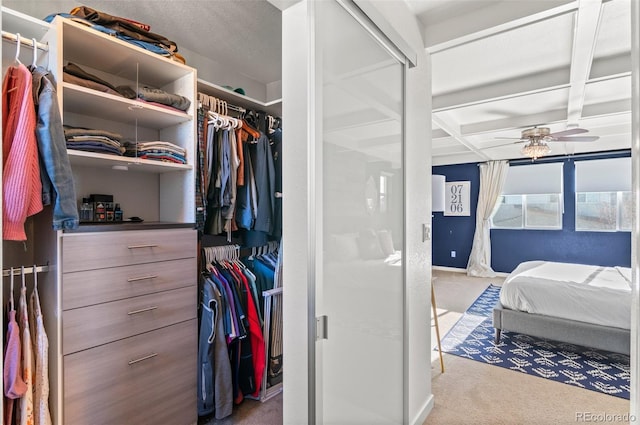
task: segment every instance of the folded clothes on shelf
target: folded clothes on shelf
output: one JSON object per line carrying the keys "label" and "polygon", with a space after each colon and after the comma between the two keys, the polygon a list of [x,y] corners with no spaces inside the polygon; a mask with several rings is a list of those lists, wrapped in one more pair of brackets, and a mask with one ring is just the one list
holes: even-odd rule
{"label": "folded clothes on shelf", "polygon": [[188,110],[191,103],[189,99],[181,95],[168,93],[163,90],[146,86],[141,86],[138,91],[138,97],[143,100],[149,102],[153,102],[172,107],[184,111]]}
{"label": "folded clothes on shelf", "polygon": [[169,93],[160,89],[147,86],[141,86],[137,92],[130,87],[125,85],[115,86],[99,77],[86,71],[75,63],[69,63],[63,67],[63,81],[107,93],[132,99],[138,99],[144,102],[182,111],[188,110],[191,104],[190,100],[187,97],[176,94]]}
{"label": "folded clothes on shelf", "polygon": [[170,142],[162,141],[141,141],[137,142],[129,141],[124,143],[126,148],[125,156],[129,156],[153,160],[182,164],[186,164],[186,149],[183,148]]}
{"label": "folded clothes on shelf", "polygon": [[75,21],[100,32],[107,34],[156,54],[164,56],[184,64],[186,61],[184,57],[177,53],[178,49],[176,43],[159,34],[146,30],[146,25],[124,18],[112,15],[84,6],[72,8],[71,13],[53,13],[43,19],[47,22],[52,22],[57,15]]}
{"label": "folded clothes on shelf", "polygon": [[122,136],[117,133],[105,130],[81,128],[78,127],[64,126],[64,130],[67,148],[77,150],[101,153],[113,154],[122,156],[125,152],[125,148],[121,142]]}

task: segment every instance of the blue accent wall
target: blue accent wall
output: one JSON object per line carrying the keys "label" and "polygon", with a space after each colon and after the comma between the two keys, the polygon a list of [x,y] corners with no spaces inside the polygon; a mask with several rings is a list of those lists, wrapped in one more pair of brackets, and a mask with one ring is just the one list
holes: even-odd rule
{"label": "blue accent wall", "polygon": [[[492,267],[496,272],[511,272],[521,261],[542,260],[609,266],[620,266],[631,267],[631,232],[575,232],[575,184],[574,157],[549,158],[549,162],[563,161],[564,197],[563,230],[519,230],[491,229]],[[471,217],[446,217],[441,213],[433,213],[433,265],[466,269],[475,230],[475,219],[479,187],[479,168],[476,163],[436,166],[432,168],[432,174],[446,175],[446,181],[471,181]],[[588,156],[579,158],[605,158],[629,156],[629,151]],[[450,252],[456,250],[456,257],[451,259]]]}
{"label": "blue accent wall", "polygon": [[[476,163],[448,166],[437,166],[432,168],[432,174],[444,175],[447,182],[458,181],[470,181],[470,216],[444,216],[442,212],[433,212],[432,225],[432,244],[433,265],[445,266],[457,268],[466,268],[471,249],[475,226],[476,209],[478,200],[479,176],[479,168]],[[451,251],[456,251],[456,258],[450,258]]]}

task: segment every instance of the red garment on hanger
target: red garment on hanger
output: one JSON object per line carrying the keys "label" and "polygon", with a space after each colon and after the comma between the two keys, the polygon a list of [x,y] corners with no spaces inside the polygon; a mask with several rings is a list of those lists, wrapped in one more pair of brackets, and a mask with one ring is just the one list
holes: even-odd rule
{"label": "red garment on hanger", "polygon": [[249,332],[251,344],[255,384],[256,391],[251,396],[258,398],[260,393],[266,358],[264,343],[264,339],[256,305],[253,298],[251,289],[248,283],[248,280],[236,264],[233,265],[234,270],[239,277],[246,290],[247,296],[247,315],[249,323]]}

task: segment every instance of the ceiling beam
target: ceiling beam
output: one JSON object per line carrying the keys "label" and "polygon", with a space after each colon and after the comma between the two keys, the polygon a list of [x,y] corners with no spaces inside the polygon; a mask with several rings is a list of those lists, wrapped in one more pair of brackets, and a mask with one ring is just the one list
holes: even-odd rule
{"label": "ceiling beam", "polygon": [[[470,106],[539,93],[570,87],[571,67],[564,67],[538,73],[534,75],[526,75],[479,86],[466,88],[462,90],[437,95],[433,97],[433,112],[441,112],[462,107]],[[584,84],[610,79],[621,78],[630,75],[630,59],[628,53],[593,60],[591,76],[593,77]]]}
{"label": "ceiling beam", "polygon": [[439,128],[433,128],[432,131],[432,140],[436,139],[447,138],[451,136],[446,132],[443,130]]}
{"label": "ceiling beam", "polygon": [[573,12],[578,8],[577,2],[572,2],[560,6],[537,13],[499,25],[440,43],[426,47],[427,52],[431,54],[476,41],[498,34],[509,31],[554,17]]}
{"label": "ceiling beam", "polygon": [[490,160],[490,157],[480,150],[476,148],[474,144],[465,138],[460,132],[459,127],[434,114],[433,113],[432,118],[433,123],[437,125],[441,129],[445,131],[451,135],[454,139],[485,160]]}
{"label": "ceiling beam", "polygon": [[[510,129],[528,127],[541,124],[549,124],[566,120],[566,110],[561,109],[559,110],[547,111],[535,114],[517,116],[490,121],[486,121],[464,125],[460,128],[462,137],[466,137],[472,135]],[[520,133],[516,131],[516,137]]]}
{"label": "ceiling beam", "polygon": [[589,76],[595,49],[602,11],[602,0],[580,0],[574,24],[574,34],[570,75],[570,82],[567,111],[567,123],[568,127],[577,126],[582,114],[584,103],[585,89]]}
{"label": "ceiling beam", "polygon": [[435,96],[433,98],[433,112],[439,112],[501,100],[553,90],[568,87],[569,75],[569,67],[566,68],[550,70],[531,75],[522,76],[479,86],[467,88],[466,89]]}

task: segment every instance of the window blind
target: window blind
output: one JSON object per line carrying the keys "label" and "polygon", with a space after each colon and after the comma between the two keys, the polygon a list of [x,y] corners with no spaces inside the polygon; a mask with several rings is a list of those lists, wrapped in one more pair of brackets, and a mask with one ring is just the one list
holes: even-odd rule
{"label": "window blind", "polygon": [[614,158],[593,160],[575,161],[576,192],[606,192],[631,191],[632,179],[632,166],[630,157],[625,157],[621,158]]}
{"label": "window blind", "polygon": [[563,193],[563,162],[548,163],[514,166],[509,167],[504,188],[502,192],[503,195],[542,194]]}

